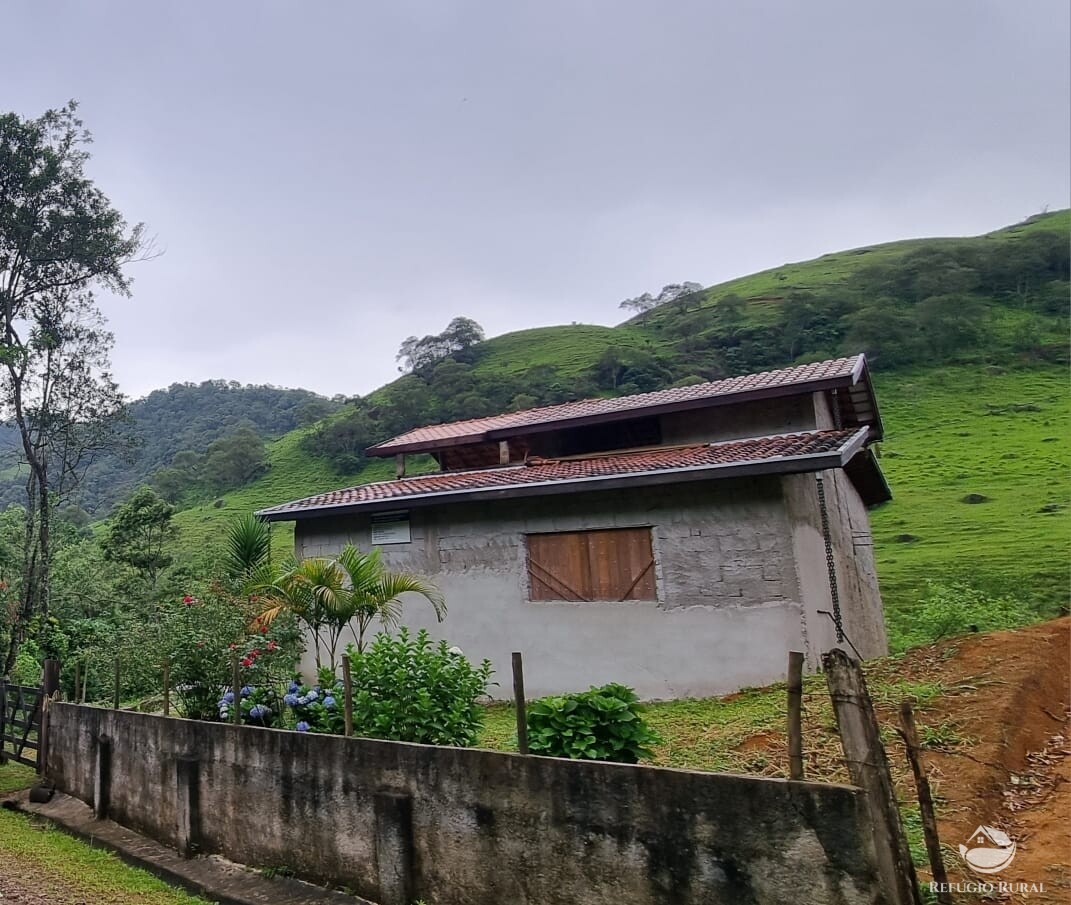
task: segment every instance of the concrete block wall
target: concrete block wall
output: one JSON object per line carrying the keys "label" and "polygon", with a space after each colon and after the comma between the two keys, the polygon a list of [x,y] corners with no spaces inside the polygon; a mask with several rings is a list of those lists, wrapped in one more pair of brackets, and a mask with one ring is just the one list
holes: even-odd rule
{"label": "concrete block wall", "polygon": [[[882,656],[888,652],[884,616],[873,551],[873,542],[866,508],[848,477],[839,469],[819,473],[823,478],[843,624],[846,635],[864,658]],[[823,652],[838,645],[833,621],[818,611],[833,612],[821,517],[815,473],[783,477],[786,506],[791,526],[796,567],[803,602],[804,637],[809,666],[816,668]]]}
{"label": "concrete block wall", "polygon": [[[431,578],[446,595],[449,612],[443,625],[436,625],[426,604],[418,598],[407,600],[404,621],[460,646],[472,659],[490,658],[498,673],[498,694],[508,697],[510,653],[517,649],[525,654],[526,688],[531,696],[586,689],[590,685],[619,680],[649,699],[712,695],[777,680],[785,674],[788,651],[803,644],[802,602],[791,526],[779,477],[744,479],[411,509],[412,543],[383,546],[385,560],[392,568],[418,572]],[[634,526],[652,526],[658,602],[529,602],[525,538],[527,533]],[[370,517],[357,515],[346,519],[316,519],[297,523],[296,552],[299,557],[335,555],[347,542],[368,550],[371,545]]]}
{"label": "concrete block wall", "polygon": [[59,703],[53,705],[48,774],[59,790],[95,804],[115,820],[169,844],[255,866],[291,868],[306,879],[343,885],[382,905],[408,905],[420,898],[432,905],[768,905],[878,905],[886,901],[878,880],[869,814],[860,790],[843,786],[545,758],[231,726]]}

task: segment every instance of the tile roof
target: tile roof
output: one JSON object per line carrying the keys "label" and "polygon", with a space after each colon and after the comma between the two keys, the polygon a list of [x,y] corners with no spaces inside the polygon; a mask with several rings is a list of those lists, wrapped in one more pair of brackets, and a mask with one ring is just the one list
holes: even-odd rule
{"label": "tile roof", "polygon": [[518,433],[524,428],[595,417],[611,417],[615,414],[640,410],[679,406],[747,393],[779,395],[778,391],[816,383],[837,382],[852,385],[865,370],[865,357],[861,355],[806,364],[788,368],[728,378],[716,381],[609,399],[595,398],[491,416],[417,428],[369,448],[368,454],[386,456],[401,452],[495,439],[494,434],[500,432]]}
{"label": "tile roof", "polygon": [[[435,473],[373,483],[329,492],[266,509],[257,514],[270,520],[288,520],[307,514],[321,515],[393,501],[400,505],[426,498],[491,491],[521,490],[538,484],[552,487],[560,482],[593,481],[615,477],[627,478],[690,470],[698,471],[722,469],[728,475],[732,466],[756,466],[755,471],[809,471],[841,465],[863,446],[867,434],[866,429],[814,431],[693,446],[655,448],[561,459],[531,459],[525,464],[470,471]],[[830,463],[828,456],[841,456],[841,461]]]}

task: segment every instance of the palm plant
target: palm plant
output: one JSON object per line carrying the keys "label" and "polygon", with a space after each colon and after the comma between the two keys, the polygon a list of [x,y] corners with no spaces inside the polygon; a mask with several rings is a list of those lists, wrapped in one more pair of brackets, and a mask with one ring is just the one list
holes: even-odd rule
{"label": "palm plant", "polygon": [[397,627],[402,617],[402,594],[415,593],[426,598],[433,608],[438,622],[442,622],[446,614],[446,604],[443,596],[436,586],[426,579],[413,573],[389,571],[382,561],[382,555],[379,548],[365,554],[349,544],[339,555],[336,561],[345,573],[353,612],[350,620],[356,627],[351,626],[359,653],[364,651],[366,634],[371,623],[377,619],[388,628]]}
{"label": "palm plant", "polygon": [[265,560],[245,572],[245,592],[267,605],[256,618],[259,625],[269,625],[280,613],[290,612],[306,626],[313,638],[317,670],[323,666],[322,650],[327,652],[329,668],[334,671],[338,664],[338,648],[346,627],[352,631],[359,653],[364,651],[366,634],[373,621],[378,620],[388,627],[397,626],[402,614],[401,594],[418,593],[431,603],[439,622],[445,617],[446,607],[442,594],[432,583],[414,573],[390,572],[383,563],[379,549],[364,553],[348,545],[335,559],[312,558],[278,567]]}
{"label": "palm plant", "polygon": [[267,522],[250,512],[239,516],[229,527],[226,540],[223,563],[225,575],[231,581],[238,584],[244,583],[248,573],[264,565],[270,558],[271,538],[270,527]]}

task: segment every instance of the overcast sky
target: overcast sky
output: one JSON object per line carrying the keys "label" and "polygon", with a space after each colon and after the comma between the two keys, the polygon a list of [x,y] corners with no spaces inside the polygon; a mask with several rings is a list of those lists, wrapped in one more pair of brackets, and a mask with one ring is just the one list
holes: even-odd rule
{"label": "overcast sky", "polygon": [[439,332],[454,315],[472,316],[491,334],[566,322],[616,324],[619,300],[684,279],[708,284],[829,251],[911,236],[977,234],[1069,202],[1069,16],[1067,0],[922,0],[918,2],[583,2],[349,2],[143,2],[6,0],[0,58],[0,108],[31,117],[75,97],[95,138],[90,174],[131,221],[144,221],[165,254],[133,269],[135,298],[104,305],[117,339],[114,362],[123,389],[134,397],[172,382],[216,377],[350,394],[367,392],[395,375],[394,353],[404,336]]}

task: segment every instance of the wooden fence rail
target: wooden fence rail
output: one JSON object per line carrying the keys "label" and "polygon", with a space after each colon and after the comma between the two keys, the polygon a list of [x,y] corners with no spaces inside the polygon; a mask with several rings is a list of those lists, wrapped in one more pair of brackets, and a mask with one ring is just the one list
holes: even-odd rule
{"label": "wooden fence rail", "polygon": [[[38,765],[39,734],[44,693],[42,687],[20,685],[0,680],[0,765],[9,760],[37,769]],[[32,752],[32,757],[26,752]]]}

